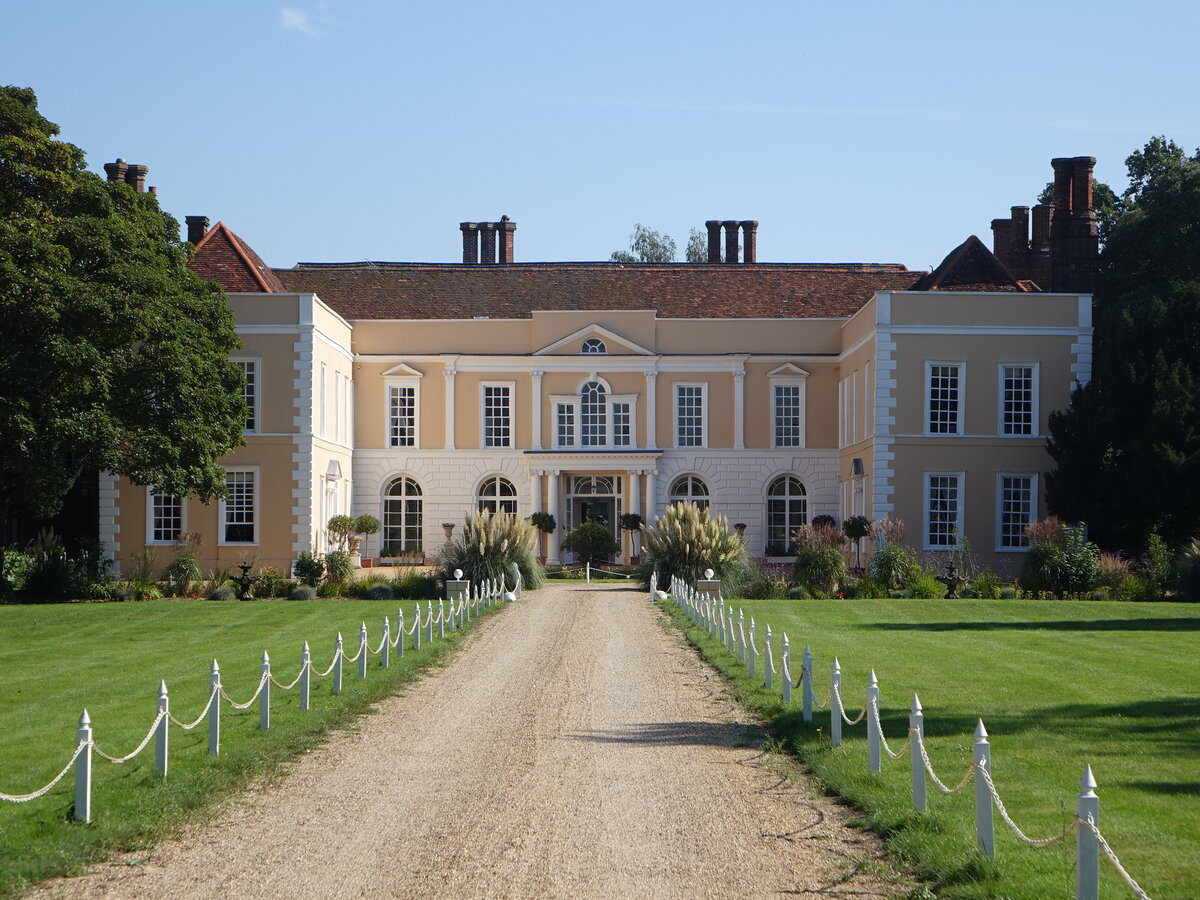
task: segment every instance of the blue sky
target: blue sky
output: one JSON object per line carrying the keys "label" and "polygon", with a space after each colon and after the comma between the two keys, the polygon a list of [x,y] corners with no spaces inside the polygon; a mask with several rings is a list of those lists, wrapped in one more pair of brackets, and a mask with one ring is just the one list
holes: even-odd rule
{"label": "blue sky", "polygon": [[689,229],[711,218],[759,219],[759,261],[894,262],[929,268],[971,232],[990,242],[989,222],[1015,204],[1031,204],[1049,177],[1051,156],[1096,155],[1098,178],[1123,188],[1125,157],[1154,134],[1166,134],[1190,150],[1200,144],[1194,38],[1200,31],[1200,5],[1193,2],[935,2],[781,3],[570,2],[412,3],[383,0],[244,0],[6,3],[0,33],[3,82],[35,88],[44,114],[85,151],[93,171],[119,156],[147,165],[164,207],[178,218],[197,213],[227,222],[273,265],[360,259],[458,261],[461,251],[458,221],[515,219],[517,261],[599,259],[624,246],[636,221],[670,233],[682,249]]}

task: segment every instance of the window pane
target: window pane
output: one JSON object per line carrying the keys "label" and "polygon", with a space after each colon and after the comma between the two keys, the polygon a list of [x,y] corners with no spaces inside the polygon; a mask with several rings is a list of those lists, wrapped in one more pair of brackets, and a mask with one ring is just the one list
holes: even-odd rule
{"label": "window pane", "polygon": [[575,419],[574,408],[572,404],[559,403],[557,407],[557,446],[562,447],[573,447],[575,443]]}
{"label": "window pane", "polygon": [[688,475],[677,479],[672,485],[670,491],[671,502],[690,502],[703,509],[709,507],[709,491],[704,481],[698,477]]}
{"label": "window pane", "polygon": [[400,478],[392,483],[384,500],[382,546],[393,552],[422,551],[423,504],[420,486],[410,478]]}
{"label": "window pane", "polygon": [[257,366],[256,361],[238,361],[237,364],[244,374],[246,381],[243,397],[247,407],[247,416],[244,428],[247,432],[256,430],[256,386]]}
{"label": "window pane", "polygon": [[1034,376],[1032,366],[1003,366],[1002,382],[1003,412],[1002,433],[1008,435],[1030,435],[1034,434],[1033,409]]}
{"label": "window pane", "polygon": [[927,513],[928,523],[927,545],[931,547],[956,547],[959,541],[959,479],[957,475],[928,475]]}
{"label": "window pane", "polygon": [[603,341],[597,338],[588,338],[582,343],[581,352],[585,354],[602,354],[606,353],[606,347]]}
{"label": "window pane", "polygon": [[801,387],[797,385],[776,385],[774,389],[775,419],[775,447],[801,447]]}
{"label": "window pane", "polygon": [[255,508],[254,504],[255,484],[255,472],[240,471],[226,473],[226,488],[224,532],[226,543],[252,543],[255,538]]}
{"label": "window pane", "polygon": [[630,403],[613,403],[612,408],[613,434],[613,446],[631,446],[632,428]]}
{"label": "window pane", "polygon": [[694,446],[699,447],[704,445],[703,400],[703,387],[699,385],[677,385],[677,446],[684,447]]}
{"label": "window pane", "polygon": [[1025,528],[1032,521],[1033,503],[1033,479],[1029,476],[1003,476],[1001,480],[1000,513],[1000,546],[1008,548],[1028,547],[1028,543]]}
{"label": "window pane", "polygon": [[183,508],[181,498],[175,495],[154,493],[152,497],[152,515],[151,542],[174,542],[179,540],[179,536],[182,531],[182,512]]}
{"label": "window pane", "polygon": [[580,409],[581,443],[584,447],[604,446],[607,442],[607,410],[606,393],[603,386],[596,382],[588,382],[581,391]]}
{"label": "window pane", "polygon": [[929,434],[958,434],[960,387],[960,367],[956,365],[932,365],[929,370]]}
{"label": "window pane", "polygon": [[511,447],[511,401],[509,386],[484,386],[484,447]]}
{"label": "window pane", "polygon": [[416,397],[416,388],[412,386],[391,386],[389,393],[389,433],[390,447],[415,447],[416,429],[415,409]]}

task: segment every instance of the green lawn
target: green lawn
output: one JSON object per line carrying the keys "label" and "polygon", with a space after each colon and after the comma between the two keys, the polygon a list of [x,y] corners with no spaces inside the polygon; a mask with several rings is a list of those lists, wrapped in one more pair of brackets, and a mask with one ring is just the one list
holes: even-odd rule
{"label": "green lawn", "polygon": [[[774,630],[777,665],[783,631],[791,638],[794,681],[799,679],[803,645],[812,645],[817,701],[828,694],[831,662],[836,655],[842,667],[842,695],[851,718],[864,707],[867,672],[874,668],[880,683],[883,732],[895,748],[904,742],[913,691],[921,697],[931,761],[942,780],[956,785],[971,761],[972,732],[981,717],[991,737],[993,781],[1013,818],[1030,837],[1049,837],[1071,821],[1079,779],[1087,763],[1093,767],[1101,800],[1101,829],[1122,862],[1154,900],[1194,900],[1200,893],[1200,658],[1197,654],[1200,608],[1184,605],[961,600],[771,601],[743,600],[734,603],[757,621],[760,642],[768,622]],[[845,728],[845,744],[834,751],[829,745],[829,713],[816,712],[812,726],[802,723],[799,690],[785,710],[777,686],[769,696],[758,679],[751,683],[736,658],[699,629],[689,628],[689,636],[734,683],[741,700],[769,720],[823,782],[864,812],[863,819],[886,836],[890,849],[933,882],[939,898],[1073,898],[1074,839],[1041,850],[1020,844],[996,816],[996,863],[987,865],[974,850],[973,787],[949,797],[929,785],[929,814],[912,812],[909,761],[884,758],[882,776],[867,774],[865,723]],[[1102,897],[1133,896],[1102,856]],[[689,624],[681,612],[667,605],[679,625]]]}
{"label": "green lawn", "polygon": [[[337,600],[307,602],[214,603],[201,601],[13,606],[0,607],[0,792],[27,793],[47,783],[73,753],[78,717],[85,706],[90,714],[96,743],[110,755],[126,755],[141,741],[153,719],[160,678],[168,684],[172,712],[185,723],[196,718],[209,694],[209,672],[214,656],[219,662],[224,688],[238,703],[247,701],[258,684],[263,650],[269,651],[274,676],[286,685],[298,674],[303,641],[310,643],[315,671],[327,669],[339,629],[349,655],[357,651],[360,623],[366,620],[370,645],[378,645],[384,616],[403,608],[407,627],[413,622],[414,602]],[[207,754],[207,721],[188,733],[171,726],[169,778],[164,782],[154,774],[154,742],[134,760],[119,767],[94,756],[93,823],[86,825],[70,822],[74,781],[69,774],[48,796],[22,804],[0,802],[0,895],[9,895],[39,879],[76,870],[113,849],[142,850],[222,794],[246,784],[252,776],[276,771],[288,758],[315,745],[329,728],[343,725],[459,643],[456,634],[434,642],[414,653],[409,637],[402,660],[393,653],[388,671],[372,656],[365,682],[358,678],[357,663],[344,664],[344,691],[334,697],[331,678],[313,679],[312,710],[298,709],[298,688],[285,693],[273,687],[271,730],[260,732],[258,703],[240,713],[223,704],[221,756]]]}

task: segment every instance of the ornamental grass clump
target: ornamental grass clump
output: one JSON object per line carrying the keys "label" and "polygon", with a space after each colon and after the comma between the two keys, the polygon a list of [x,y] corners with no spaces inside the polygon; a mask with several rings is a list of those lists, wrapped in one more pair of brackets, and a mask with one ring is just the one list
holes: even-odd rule
{"label": "ornamental grass clump", "polygon": [[681,502],[669,506],[662,517],[656,517],[653,526],[642,526],[644,562],[639,570],[645,583],[649,584],[651,572],[658,571],[660,579],[658,588],[668,589],[672,575],[676,575],[693,584],[704,576],[705,570],[711,568],[722,585],[724,596],[734,596],[750,575],[745,546],[740,536],[731,530],[725,516],[711,514],[709,510],[690,502]]}
{"label": "ornamental grass clump", "polygon": [[506,586],[511,590],[514,580],[512,567],[515,563],[521,574],[525,588],[535,588],[544,583],[544,570],[535,557],[539,532],[529,521],[507,513],[493,513],[487,509],[466,514],[463,529],[452,537],[443,547],[439,560],[439,573],[442,578],[453,578],[454,569],[462,569],[464,579],[474,582],[503,578]]}
{"label": "ornamental grass clump", "polygon": [[832,520],[818,522],[815,518],[813,523],[801,526],[792,532],[791,539],[796,548],[796,557],[793,569],[793,580],[818,596],[830,596],[847,576],[847,569],[841,547],[845,539],[844,533]]}

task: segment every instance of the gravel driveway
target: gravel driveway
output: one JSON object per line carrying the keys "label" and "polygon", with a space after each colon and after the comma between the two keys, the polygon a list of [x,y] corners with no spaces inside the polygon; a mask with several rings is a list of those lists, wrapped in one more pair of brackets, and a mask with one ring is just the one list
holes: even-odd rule
{"label": "gravel driveway", "polygon": [[487,621],[447,668],[435,671],[361,720],[361,730],[337,736],[299,761],[280,783],[245,794],[207,825],[147,853],[96,866],[81,877],[42,885],[36,896],[164,897],[736,897],[798,895],[881,897],[903,895],[904,888],[888,879],[873,837],[845,826],[845,812],[782,771],[790,764],[764,751],[760,728],[730,700],[721,680],[687,647],[641,591],[576,584],[545,587]]}

